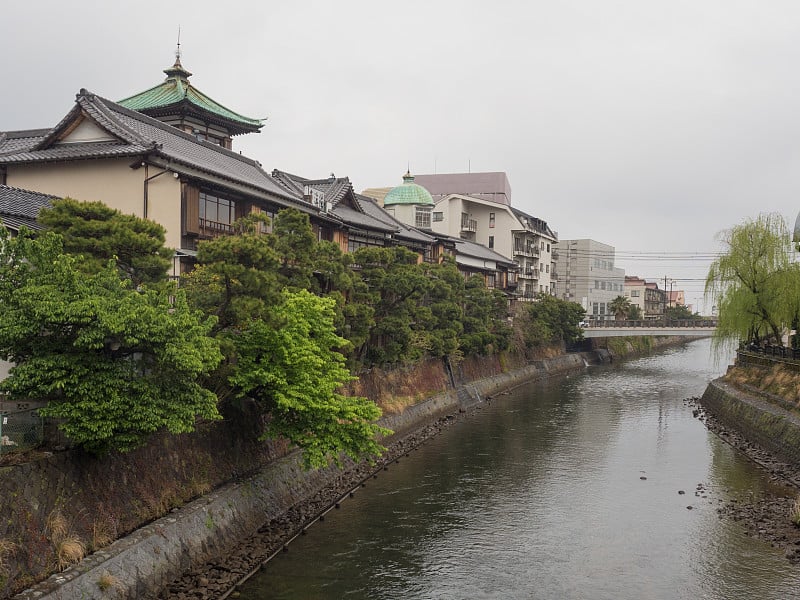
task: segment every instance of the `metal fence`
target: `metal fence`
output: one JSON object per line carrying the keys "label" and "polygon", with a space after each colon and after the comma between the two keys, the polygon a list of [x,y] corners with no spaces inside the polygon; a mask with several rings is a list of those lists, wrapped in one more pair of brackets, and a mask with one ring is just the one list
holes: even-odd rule
{"label": "metal fence", "polygon": [[781,350],[771,348],[766,350],[764,347],[751,347],[737,350],[737,363],[769,367],[777,363],[780,363],[790,370],[800,372],[800,353],[797,349],[785,348]]}
{"label": "metal fence", "polygon": [[36,409],[0,413],[0,454],[25,450],[39,446],[43,440],[44,421]]}

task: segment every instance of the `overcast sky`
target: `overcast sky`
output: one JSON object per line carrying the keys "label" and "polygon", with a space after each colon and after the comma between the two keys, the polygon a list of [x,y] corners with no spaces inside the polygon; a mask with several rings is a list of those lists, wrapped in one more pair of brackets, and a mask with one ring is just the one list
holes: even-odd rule
{"label": "overcast sky", "polygon": [[[718,252],[715,234],[761,212],[780,212],[792,226],[800,206],[800,3],[795,0],[645,0],[409,1],[398,3],[353,0],[288,2],[252,1],[57,1],[4,2],[0,19],[0,50],[4,58],[0,80],[0,130],[52,127],[68,112],[80,87],[116,101],[157,84],[173,61],[179,25],[183,65],[194,74],[191,83],[218,101],[247,116],[269,118],[261,133],[234,139],[234,148],[260,161],[267,170],[278,168],[308,177],[349,176],[356,188],[398,185],[408,164],[413,173],[505,171],[511,183],[513,205],[546,220],[562,239],[587,237],[615,246],[625,272],[652,279],[675,278],[692,304],[700,294],[708,261],[676,260],[674,252]],[[667,260],[640,260],[650,253],[667,253]]]}

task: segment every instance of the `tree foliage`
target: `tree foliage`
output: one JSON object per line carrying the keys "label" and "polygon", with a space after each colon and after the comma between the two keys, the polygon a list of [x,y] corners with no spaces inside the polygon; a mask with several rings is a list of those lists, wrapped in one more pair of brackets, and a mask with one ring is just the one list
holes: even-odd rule
{"label": "tree foliage", "polygon": [[635,304],[631,304],[627,316],[628,320],[642,320],[644,317],[640,306]]}
{"label": "tree foliage", "polygon": [[629,315],[632,306],[629,298],[619,295],[612,300],[608,305],[608,310],[615,316],[615,320],[625,320]]}
{"label": "tree foliage", "polygon": [[216,397],[196,381],[215,367],[222,357],[214,340],[207,335],[214,323],[190,308],[181,292],[149,289],[132,290],[129,281],[121,276],[113,261],[88,274],[83,258],[64,254],[61,237],[50,232],[34,240],[24,232],[13,240],[0,233],[0,302],[4,308],[0,326],[0,357],[16,363],[0,387],[17,399],[44,399],[50,403],[41,413],[61,420],[60,426],[71,439],[92,451],[128,450],[144,443],[149,435],[163,428],[175,433],[192,431],[197,418],[217,419]]}
{"label": "tree foliage", "polygon": [[508,315],[507,300],[503,294],[497,290],[490,290],[485,287],[482,276],[473,275],[466,282],[464,290],[464,332],[461,339],[461,346],[465,355],[487,355],[505,350],[509,347],[512,331],[507,319]]}
{"label": "tree foliage", "polygon": [[67,198],[62,200],[53,200],[51,208],[45,208],[39,213],[38,220],[45,229],[61,234],[65,252],[83,256],[84,260],[77,264],[88,272],[93,272],[104,267],[109,260],[114,260],[121,273],[131,280],[133,287],[165,281],[174,251],[165,247],[165,229],[155,222],[124,214],[99,202],[81,202]]}
{"label": "tree foliage", "polygon": [[739,341],[750,341],[767,337],[779,342],[784,330],[796,320],[800,303],[800,271],[794,257],[788,229],[782,217],[776,214],[763,214],[754,220],[750,220],[718,234],[727,249],[710,267],[705,284],[706,294],[717,304],[719,316],[714,338],[716,346],[734,345]]}
{"label": "tree foliage", "polygon": [[281,303],[273,307],[275,324],[270,325],[261,320],[253,320],[236,333],[237,361],[229,379],[238,396],[248,396],[256,399],[270,417],[267,435],[283,435],[303,450],[305,465],[312,467],[325,466],[331,457],[337,462],[340,451],[355,459],[380,453],[382,449],[376,440],[376,435],[389,432],[373,423],[382,413],[375,403],[367,398],[343,395],[339,390],[352,378],[345,364],[345,358],[337,351],[348,342],[336,335],[334,326],[335,304],[333,300],[318,297],[304,290],[293,292],[284,290]]}
{"label": "tree foliage", "polygon": [[522,330],[526,346],[535,347],[559,343],[571,344],[583,338],[583,334],[579,324],[585,315],[585,310],[580,304],[555,298],[548,295],[544,295],[534,302],[529,304],[522,318]]}
{"label": "tree foliage", "polygon": [[701,319],[700,315],[696,313],[692,313],[688,306],[680,304],[676,304],[675,306],[667,307],[666,312],[666,320],[692,320]]}
{"label": "tree foliage", "polygon": [[[294,241],[309,240],[310,226],[307,219],[285,220],[274,234],[263,234],[258,226],[261,216],[237,221],[239,235],[221,237],[201,243],[198,250],[198,267],[183,279],[190,298],[209,314],[221,318],[215,333],[227,358],[209,380],[208,385],[224,400],[251,398],[258,403],[267,422],[266,436],[283,436],[303,450],[306,466],[316,467],[326,464],[329,458],[336,460],[341,452],[354,458],[376,454],[381,450],[374,436],[385,431],[372,422],[381,415],[378,406],[366,398],[344,396],[339,389],[351,380],[343,353],[352,346],[336,333],[336,322],[341,319],[342,293],[332,289],[330,298],[319,297],[304,289],[297,289],[302,281],[311,286],[314,270],[308,263],[318,257],[315,247],[291,249]],[[331,288],[349,285],[346,275],[332,263],[342,256],[329,246],[324,246],[322,256],[327,261],[326,276]],[[289,241],[275,240],[288,226]]]}

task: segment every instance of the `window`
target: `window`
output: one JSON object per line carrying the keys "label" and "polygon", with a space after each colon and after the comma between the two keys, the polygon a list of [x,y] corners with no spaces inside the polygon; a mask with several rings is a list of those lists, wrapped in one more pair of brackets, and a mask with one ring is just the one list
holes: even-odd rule
{"label": "window", "polygon": [[544,251],[545,245],[544,241],[541,241],[540,244],[540,249]]}
{"label": "window", "polygon": [[488,246],[490,249],[494,248],[494,236],[489,236],[488,239]]}
{"label": "window", "polygon": [[378,241],[367,237],[355,235],[351,234],[348,239],[348,252],[351,253],[360,248],[367,247],[382,246],[382,244]]}
{"label": "window", "polygon": [[595,289],[599,289],[600,285],[598,280],[595,280],[594,283],[594,287]]}
{"label": "window", "polygon": [[546,264],[545,267],[546,273],[547,273],[551,272],[549,270],[549,264]]}
{"label": "window", "polygon": [[443,221],[443,212],[433,212],[433,222],[439,222]]}
{"label": "window", "polygon": [[547,252],[550,252],[551,248],[550,249],[550,244],[548,243],[546,244]]}
{"label": "window", "polygon": [[496,213],[493,212],[489,213],[489,228],[494,228],[495,226],[495,214]]}
{"label": "window", "polygon": [[199,215],[201,228],[207,231],[224,232],[232,232],[232,225],[236,218],[236,205],[235,201],[228,199],[219,197],[205,192],[200,192],[199,197]]}
{"label": "window", "polygon": [[431,229],[431,210],[429,209],[419,207],[415,207],[415,227],[423,229]]}
{"label": "window", "polygon": [[597,302],[594,302],[592,306],[593,310],[592,309],[592,314],[595,315],[599,314],[598,308],[599,306]]}
{"label": "window", "polygon": [[633,297],[640,297],[640,291],[638,290],[631,290],[630,296]]}

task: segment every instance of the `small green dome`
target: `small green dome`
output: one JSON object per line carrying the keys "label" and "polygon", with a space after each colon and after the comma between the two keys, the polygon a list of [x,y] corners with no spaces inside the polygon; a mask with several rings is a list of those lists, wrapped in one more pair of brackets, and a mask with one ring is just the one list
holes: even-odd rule
{"label": "small green dome", "polygon": [[403,177],[403,184],[392,189],[388,192],[384,199],[384,206],[399,204],[433,205],[434,202],[430,193],[423,187],[414,183],[414,176],[407,172]]}

